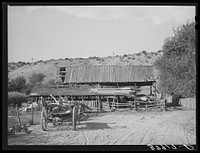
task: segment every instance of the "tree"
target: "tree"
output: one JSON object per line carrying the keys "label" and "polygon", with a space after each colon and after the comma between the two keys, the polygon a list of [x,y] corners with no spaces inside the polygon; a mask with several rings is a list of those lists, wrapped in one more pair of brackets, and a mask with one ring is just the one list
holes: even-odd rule
{"label": "tree", "polygon": [[18,107],[19,105],[20,107],[23,102],[27,102],[28,98],[25,94],[18,92],[8,92],[8,106],[12,105],[16,105],[17,103]]}
{"label": "tree", "polygon": [[30,83],[33,85],[41,85],[43,80],[44,80],[45,75],[41,73],[35,74],[37,73],[33,73],[29,78]]}
{"label": "tree", "polygon": [[12,91],[21,92],[23,91],[26,85],[26,79],[22,76],[20,76],[15,79],[10,80],[9,78],[8,83],[8,91]]}
{"label": "tree", "polygon": [[174,34],[173,36],[168,38],[164,41],[163,50],[163,56],[160,57],[155,63],[155,67],[159,70],[160,74],[160,89],[164,92],[170,93],[169,92],[179,95],[182,95],[187,97],[191,97],[196,95],[196,58],[195,37],[195,22],[187,22],[187,23],[179,27],[175,30],[174,29]]}

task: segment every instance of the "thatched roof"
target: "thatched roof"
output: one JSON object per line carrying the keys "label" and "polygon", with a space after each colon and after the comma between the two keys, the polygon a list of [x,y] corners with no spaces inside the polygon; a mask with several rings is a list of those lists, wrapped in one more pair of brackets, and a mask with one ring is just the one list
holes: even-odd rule
{"label": "thatched roof", "polygon": [[95,65],[91,65],[89,66],[77,66],[65,67],[65,72],[66,72],[64,80],[64,83],[91,83],[100,82],[98,83],[108,82],[112,83],[117,82],[144,82],[145,80],[152,81],[153,81],[153,66],[147,66],[137,65],[139,66],[131,65]]}

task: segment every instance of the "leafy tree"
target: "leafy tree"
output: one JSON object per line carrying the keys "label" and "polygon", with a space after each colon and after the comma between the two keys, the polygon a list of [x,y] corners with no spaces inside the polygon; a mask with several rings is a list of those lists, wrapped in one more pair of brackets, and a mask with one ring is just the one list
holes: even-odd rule
{"label": "leafy tree", "polygon": [[28,98],[25,94],[18,92],[8,92],[8,106],[13,105],[15,106],[17,103],[18,107],[19,105],[20,107],[23,102],[27,102]]}
{"label": "leafy tree", "polygon": [[9,78],[8,83],[8,91],[13,91],[22,92],[24,90],[26,83],[26,79],[22,76],[20,76],[15,79],[10,80]]}
{"label": "leafy tree", "polygon": [[175,30],[174,29],[174,34],[173,36],[166,39],[163,46],[163,56],[158,59],[155,63],[156,68],[159,70],[160,74],[160,89],[164,92],[170,93],[169,92],[179,95],[182,95],[187,97],[191,97],[196,95],[196,58],[195,37],[195,22],[187,22],[187,23],[179,27]]}
{"label": "leafy tree", "polygon": [[41,73],[36,73],[38,74],[34,73],[29,77],[30,84],[31,83],[33,85],[41,85],[43,80],[44,80],[45,75]]}

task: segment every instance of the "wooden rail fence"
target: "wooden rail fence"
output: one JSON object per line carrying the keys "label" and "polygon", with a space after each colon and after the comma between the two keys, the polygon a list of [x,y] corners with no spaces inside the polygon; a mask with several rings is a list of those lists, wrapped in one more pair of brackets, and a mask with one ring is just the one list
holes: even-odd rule
{"label": "wooden rail fence", "polygon": [[100,102],[96,100],[86,101],[81,100],[79,101],[76,100],[72,101],[68,101],[69,105],[70,104],[74,102],[82,103],[83,104],[87,106],[91,109],[92,109],[92,111],[96,112],[100,110]]}

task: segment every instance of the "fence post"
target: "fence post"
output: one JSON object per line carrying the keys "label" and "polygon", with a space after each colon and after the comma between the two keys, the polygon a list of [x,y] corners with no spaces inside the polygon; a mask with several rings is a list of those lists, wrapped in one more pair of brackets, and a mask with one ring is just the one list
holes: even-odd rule
{"label": "fence post", "polygon": [[164,113],[166,110],[166,99],[164,99],[164,101],[163,108],[164,106],[163,111]]}
{"label": "fence post", "polygon": [[137,105],[135,100],[134,103],[134,109],[136,112],[136,105]]}
{"label": "fence post", "polygon": [[16,109],[17,115],[19,126],[20,127],[19,130],[21,133],[21,121],[19,116],[18,107],[16,103]]}

